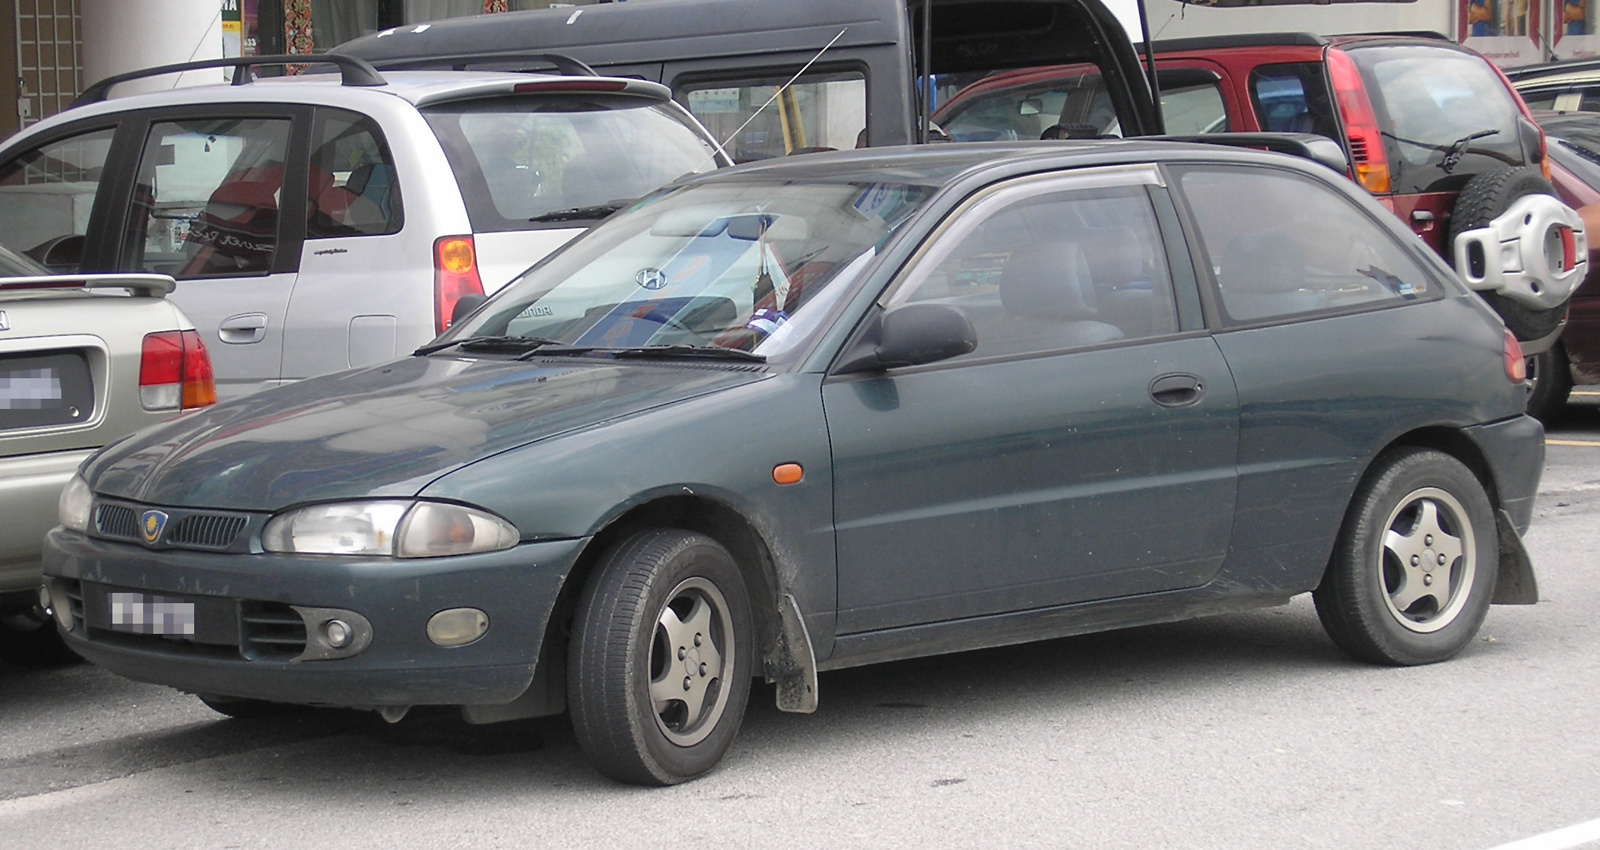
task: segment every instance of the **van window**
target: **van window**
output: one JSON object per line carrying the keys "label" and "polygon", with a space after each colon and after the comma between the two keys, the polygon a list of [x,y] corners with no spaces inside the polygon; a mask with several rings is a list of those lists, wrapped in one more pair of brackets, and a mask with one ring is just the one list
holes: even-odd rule
{"label": "van window", "polygon": [[307,198],[307,238],[398,233],[402,221],[399,187],[389,151],[376,124],[370,118],[342,110],[320,109],[315,122]]}
{"label": "van window", "polygon": [[115,130],[107,128],[76,135],[27,152],[0,169],[0,232],[7,247],[31,256],[58,271],[75,271],[81,259],[83,239]]}
{"label": "van window", "polygon": [[[1101,69],[1088,63],[985,73],[969,72],[936,75],[939,107],[933,119],[954,141],[1004,141],[1121,136],[1123,131]],[[1160,71],[1161,105],[1168,134],[1195,134],[1227,131],[1229,122],[1216,73],[1187,67]]]}
{"label": "van window", "polygon": [[789,77],[727,82],[703,82],[680,87],[679,96],[692,112],[723,145],[736,163],[794,154],[859,147],[867,121],[865,76],[858,72],[806,74],[778,95],[774,96]]}
{"label": "van window", "polygon": [[554,226],[573,227],[576,220],[603,218],[608,212],[588,209],[625,204],[688,173],[707,171],[717,167],[711,144],[664,107],[641,104],[636,98],[542,97],[483,99],[429,106],[422,111],[442,145],[460,187],[474,232],[497,232]]}

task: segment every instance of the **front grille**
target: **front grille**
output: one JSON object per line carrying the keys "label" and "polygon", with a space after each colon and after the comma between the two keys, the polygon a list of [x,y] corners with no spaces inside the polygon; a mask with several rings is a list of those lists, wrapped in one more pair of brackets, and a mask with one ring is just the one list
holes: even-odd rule
{"label": "front grille", "polygon": [[227,548],[247,521],[246,517],[235,515],[207,514],[196,514],[179,519],[166,535],[166,540],[170,545],[214,549]]}
{"label": "front grille", "polygon": [[139,534],[136,510],[126,505],[101,503],[96,510],[96,529],[102,536],[124,539],[138,539]]}
{"label": "front grille", "polygon": [[304,620],[291,606],[280,603],[247,600],[243,602],[241,614],[241,653],[248,660],[288,660],[298,657],[306,650],[307,634]]}
{"label": "front grille", "polygon": [[144,512],[150,508],[139,504],[105,500],[97,503],[94,515],[94,531],[100,537],[129,541],[157,548],[245,551],[246,542],[241,539],[241,533],[246,533],[251,523],[250,514],[175,508],[156,508],[169,516],[167,525],[154,545],[146,542],[142,535],[141,523]]}

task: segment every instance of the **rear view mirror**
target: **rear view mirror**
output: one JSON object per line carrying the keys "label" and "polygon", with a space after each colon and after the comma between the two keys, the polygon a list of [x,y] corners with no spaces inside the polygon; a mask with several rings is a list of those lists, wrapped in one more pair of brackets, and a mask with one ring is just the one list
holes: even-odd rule
{"label": "rear view mirror", "polygon": [[1033,116],[1043,113],[1043,101],[1038,98],[1029,98],[1021,101],[1018,105],[1019,114],[1023,116]]}
{"label": "rear view mirror", "polygon": [[727,215],[706,206],[697,206],[671,211],[662,215],[652,226],[650,232],[652,236],[681,237],[714,237],[726,234],[730,238],[752,242],[761,238],[763,225],[767,240],[788,241],[803,240],[809,237],[809,223],[801,217],[768,213],[752,213]]}

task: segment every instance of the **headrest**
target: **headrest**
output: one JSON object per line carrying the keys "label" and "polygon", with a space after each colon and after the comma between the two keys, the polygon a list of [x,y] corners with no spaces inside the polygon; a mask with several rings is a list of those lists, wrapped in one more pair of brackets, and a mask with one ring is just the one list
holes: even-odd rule
{"label": "headrest", "polygon": [[1093,319],[1096,311],[1089,267],[1082,251],[1077,243],[1055,242],[1024,246],[1011,254],[1004,264],[999,287],[1002,305],[1013,315],[1036,316],[1066,321]]}
{"label": "headrest", "polygon": [[1080,231],[1080,246],[1084,252],[1092,280],[1102,288],[1122,286],[1134,281],[1148,279],[1146,273],[1149,251],[1135,230],[1129,227],[1097,227],[1087,231]]}
{"label": "headrest", "polygon": [[1305,264],[1301,247],[1294,237],[1281,233],[1257,233],[1238,236],[1230,241],[1223,253],[1218,274],[1219,284],[1225,292],[1284,293],[1296,291],[1304,287],[1306,280]]}

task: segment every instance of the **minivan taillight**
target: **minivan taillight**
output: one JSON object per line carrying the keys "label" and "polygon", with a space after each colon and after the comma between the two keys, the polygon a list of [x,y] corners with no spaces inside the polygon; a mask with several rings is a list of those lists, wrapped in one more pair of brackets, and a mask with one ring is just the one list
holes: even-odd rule
{"label": "minivan taillight", "polygon": [[1503,349],[1504,365],[1506,376],[1511,382],[1520,384],[1527,380],[1527,368],[1526,359],[1515,335],[1508,328],[1504,333]]}
{"label": "minivan taillight", "polygon": [[1346,53],[1335,48],[1329,48],[1326,53],[1329,77],[1340,112],[1356,181],[1372,194],[1387,194],[1392,190],[1391,176],[1377,119],[1359,72],[1353,59]]}
{"label": "minivan taillight", "polygon": [[476,262],[475,244],[471,235],[441,237],[435,241],[434,256],[435,332],[442,333],[448,328],[455,305],[463,296],[471,294],[483,295],[484,291]]}
{"label": "minivan taillight", "polygon": [[213,369],[207,352],[197,332],[193,330],[149,333],[143,338],[139,378],[140,403],[147,410],[186,410],[211,405],[217,401]]}

